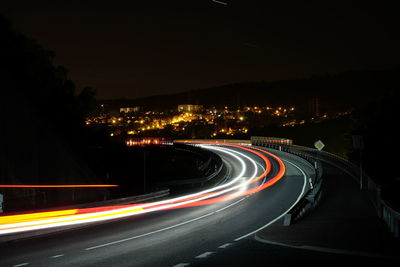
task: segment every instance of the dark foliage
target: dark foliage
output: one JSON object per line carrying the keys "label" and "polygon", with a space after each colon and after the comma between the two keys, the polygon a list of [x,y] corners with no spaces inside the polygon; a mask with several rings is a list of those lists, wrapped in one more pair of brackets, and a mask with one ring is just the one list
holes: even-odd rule
{"label": "dark foliage", "polygon": [[[397,171],[397,155],[400,147],[398,139],[399,135],[399,131],[398,124],[400,116],[399,105],[400,97],[400,93],[393,83],[393,88],[387,91],[382,97],[360,109],[356,110],[353,115],[353,119],[352,134],[363,136],[364,144],[364,148],[362,152],[362,159],[365,170],[372,176],[380,181],[385,183],[398,178]],[[359,161],[359,151],[355,150],[351,155],[351,158],[356,161]]]}
{"label": "dark foliage", "polygon": [[4,18],[0,17],[0,103],[6,114],[8,106],[23,106],[35,113],[38,113],[53,128],[71,144],[77,146],[82,139],[82,135],[84,132],[84,117],[93,103],[95,94],[94,90],[88,87],[83,89],[79,95],[76,95],[76,89],[74,83],[68,78],[66,69],[61,66],[56,66],[53,64],[54,52],[47,50],[35,41],[14,30],[12,27]]}

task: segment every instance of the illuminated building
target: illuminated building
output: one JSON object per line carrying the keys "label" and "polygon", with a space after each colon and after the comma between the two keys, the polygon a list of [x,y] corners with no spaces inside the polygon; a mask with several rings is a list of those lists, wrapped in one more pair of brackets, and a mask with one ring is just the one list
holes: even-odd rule
{"label": "illuminated building", "polygon": [[178,111],[181,112],[190,112],[195,113],[203,111],[203,106],[201,105],[184,104],[183,104],[182,105],[178,105]]}
{"label": "illuminated building", "polygon": [[134,107],[126,107],[120,108],[120,113],[124,113],[126,114],[135,112],[139,112],[141,109],[141,107],[140,106],[136,106]]}

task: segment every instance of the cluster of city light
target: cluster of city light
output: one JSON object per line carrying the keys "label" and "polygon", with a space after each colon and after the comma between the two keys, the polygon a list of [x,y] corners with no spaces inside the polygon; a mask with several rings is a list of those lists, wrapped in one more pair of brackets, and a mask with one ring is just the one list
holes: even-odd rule
{"label": "cluster of city light", "polygon": [[[120,108],[124,111],[118,116],[109,116],[102,114],[98,116],[89,117],[85,120],[87,125],[100,124],[104,124],[110,126],[110,136],[116,136],[125,132],[129,135],[137,135],[147,131],[165,129],[166,126],[172,126],[172,129],[177,132],[184,131],[192,124],[201,125],[213,125],[214,131],[211,130],[210,135],[212,137],[220,134],[233,136],[239,134],[246,134],[250,125],[247,119],[250,114],[261,115],[266,114],[267,116],[281,118],[283,124],[288,123],[288,120],[294,121],[291,115],[295,109],[294,107],[277,107],[247,106],[236,109],[232,109],[227,106],[221,109],[213,108],[204,108],[200,105],[178,105],[178,111],[161,112],[153,111],[140,111],[139,107],[129,108]],[[221,124],[221,119],[231,124],[228,127]],[[134,112],[125,112],[130,110],[137,110]],[[125,130],[121,130],[121,127],[125,127]]]}
{"label": "cluster of city light", "polygon": [[172,145],[173,143],[173,141],[165,138],[149,137],[147,138],[130,138],[125,141],[125,144],[130,147],[139,146],[161,145]]}
{"label": "cluster of city light", "polygon": [[[241,172],[236,177],[225,183],[206,190],[199,191],[199,192],[182,196],[154,202],[137,204],[114,206],[106,206],[93,208],[64,210],[4,216],[0,216],[0,234],[6,234],[57,227],[104,221],[157,211],[169,209],[188,207],[192,206],[207,205],[232,199],[257,192],[266,188],[272,185],[282,178],[285,172],[285,167],[282,161],[274,155],[268,152],[255,148],[246,147],[230,144],[218,144],[224,146],[217,146],[216,143],[202,142],[203,146],[226,153],[237,160],[241,168]],[[269,156],[274,158],[279,164],[279,173],[273,177],[264,180],[259,184],[255,182],[267,177],[271,170],[271,165],[270,160],[264,155],[269,153]],[[259,166],[252,158],[236,150],[231,149],[227,147],[238,148],[250,152],[263,160],[265,167],[260,171]],[[244,159],[249,161],[254,169],[253,174],[249,177],[243,177],[247,170],[247,167]]]}

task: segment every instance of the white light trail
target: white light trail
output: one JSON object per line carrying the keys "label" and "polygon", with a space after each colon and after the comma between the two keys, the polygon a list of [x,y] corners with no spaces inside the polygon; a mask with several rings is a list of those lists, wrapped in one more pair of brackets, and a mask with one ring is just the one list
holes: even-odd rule
{"label": "white light trail", "polygon": [[[135,205],[131,207],[121,208],[105,211],[65,216],[54,218],[38,220],[34,221],[20,222],[0,225],[0,234],[14,233],[17,232],[33,230],[38,230],[53,227],[57,227],[102,221],[114,219],[151,212],[166,209],[177,207],[203,200],[216,197],[237,189],[241,191],[256,177],[258,170],[256,162],[246,155],[240,152],[221,147],[212,147],[208,146],[207,148],[217,150],[228,154],[236,159],[240,162],[241,172],[233,179],[227,183],[205,190],[192,194],[166,200],[139,205]],[[254,168],[253,175],[247,179],[235,185],[234,184],[240,181],[247,170],[246,165],[242,158],[245,158],[253,164]],[[192,199],[184,201],[180,201],[190,198]]]}

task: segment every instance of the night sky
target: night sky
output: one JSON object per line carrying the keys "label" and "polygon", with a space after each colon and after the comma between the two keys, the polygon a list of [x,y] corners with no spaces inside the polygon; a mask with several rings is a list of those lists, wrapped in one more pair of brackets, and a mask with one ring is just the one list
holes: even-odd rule
{"label": "night sky", "polygon": [[133,98],[198,89],[242,81],[263,81],[309,77],[313,74],[335,73],[348,70],[392,68],[398,66],[400,56],[399,21],[398,11],[392,4],[376,1],[371,4],[359,1],[353,4],[349,1],[329,3],[294,1],[274,1],[260,0],[224,1],[227,5],[207,0],[115,1],[9,1],[1,3],[0,13],[10,20],[17,30],[36,40],[44,46],[56,53],[55,63],[67,67],[70,77],[78,87],[91,86],[97,90],[99,98]]}

